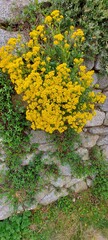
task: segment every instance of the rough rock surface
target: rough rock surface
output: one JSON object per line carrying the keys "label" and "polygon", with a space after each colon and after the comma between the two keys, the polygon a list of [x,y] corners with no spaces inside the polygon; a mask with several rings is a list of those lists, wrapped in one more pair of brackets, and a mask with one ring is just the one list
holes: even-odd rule
{"label": "rough rock surface", "polygon": [[108,134],[108,127],[107,127],[101,126],[103,127],[93,127],[87,130],[91,133],[94,134],[104,135]]}
{"label": "rough rock surface", "polygon": [[38,130],[36,131],[32,130],[31,133],[30,143],[33,144],[34,143],[43,144],[47,143],[52,142],[51,135],[47,133],[43,132],[45,131]]}
{"label": "rough rock surface", "polygon": [[95,85],[98,81],[98,76],[95,72],[93,75],[94,82],[93,80],[93,85]]}
{"label": "rough rock surface", "polygon": [[102,146],[103,153],[105,157],[105,158],[108,162],[108,142],[107,145]]}
{"label": "rough rock surface", "polygon": [[102,111],[108,112],[108,91],[103,93],[106,95],[106,99],[104,104],[100,105],[101,112]]}
{"label": "rough rock surface", "polygon": [[14,210],[13,206],[12,205],[11,201],[8,200],[6,196],[0,196],[0,220],[6,219],[7,218],[13,214]]}
{"label": "rough rock surface", "polygon": [[104,137],[102,137],[100,138],[97,143],[98,146],[107,145],[108,143],[108,135]]}
{"label": "rough rock surface", "polygon": [[106,74],[104,77],[100,77],[98,82],[99,86],[100,89],[104,89],[108,87],[108,76]]}
{"label": "rough rock surface", "polygon": [[94,135],[94,136],[90,134],[86,133],[82,133],[81,135],[82,145],[84,148],[91,148],[96,145],[96,143],[99,138],[99,136],[98,135]]}
{"label": "rough rock surface", "polygon": [[79,181],[79,182],[74,185],[76,186],[72,186],[72,188],[71,189],[75,191],[77,193],[81,192],[82,191],[87,190],[87,185],[85,181]]}
{"label": "rough rock surface", "polygon": [[108,113],[106,113],[105,120],[104,121],[104,125],[107,126],[108,126]]}
{"label": "rough rock surface", "polygon": [[57,200],[61,197],[63,196],[67,196],[68,194],[67,190],[65,189],[63,189],[59,192],[58,192],[53,188],[51,188],[49,192],[46,190],[45,190],[37,196],[36,197],[37,200],[40,204],[45,205],[49,204]]}
{"label": "rough rock surface", "polygon": [[94,66],[95,70],[99,71],[100,69],[101,71],[101,56],[99,55],[96,60]]}
{"label": "rough rock surface", "polygon": [[100,111],[96,110],[96,114],[93,118],[92,120],[87,122],[86,127],[89,127],[98,126],[102,125],[105,118],[105,113]]}
{"label": "rough rock surface", "polygon": [[65,165],[61,165],[60,164],[59,169],[61,173],[61,175],[67,176],[71,176],[72,172],[71,174],[71,169],[69,165],[69,164]]}
{"label": "rough rock surface", "polygon": [[82,158],[82,160],[88,160],[89,158],[89,153],[87,149],[85,148],[80,148],[82,147],[78,148],[78,150],[76,151]]}
{"label": "rough rock surface", "polygon": [[88,70],[89,70],[93,69],[94,65],[94,60],[85,60],[85,64]]}
{"label": "rough rock surface", "polygon": [[[0,29],[0,47],[1,47],[7,44],[7,41],[11,38],[17,38],[17,37],[19,33],[20,32],[15,31],[17,32],[2,30],[4,29]],[[22,37],[22,42],[23,42],[27,40],[27,36],[26,36],[22,33],[20,33],[20,34]]]}
{"label": "rough rock surface", "polygon": [[15,18],[15,17],[18,13],[20,14],[22,10],[23,7],[28,5],[33,2],[35,1],[33,0],[17,0],[19,1],[13,0],[0,0],[0,19],[1,21],[5,21]]}

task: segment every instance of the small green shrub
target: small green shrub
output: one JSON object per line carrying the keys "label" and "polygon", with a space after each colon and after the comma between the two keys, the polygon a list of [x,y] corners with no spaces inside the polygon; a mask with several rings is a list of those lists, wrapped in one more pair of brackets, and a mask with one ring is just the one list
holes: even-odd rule
{"label": "small green shrub", "polygon": [[30,212],[26,212],[21,215],[17,215],[16,217],[16,215],[11,217],[10,218],[0,222],[0,239],[3,240],[21,240],[23,236],[23,239],[25,239],[24,237],[25,235],[30,233],[29,224],[30,226],[30,218],[31,214]]}

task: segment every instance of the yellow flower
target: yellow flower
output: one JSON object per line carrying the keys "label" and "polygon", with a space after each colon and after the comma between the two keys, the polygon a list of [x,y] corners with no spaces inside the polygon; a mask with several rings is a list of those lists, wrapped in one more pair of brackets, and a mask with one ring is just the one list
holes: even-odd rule
{"label": "yellow flower", "polygon": [[51,24],[52,20],[53,20],[51,16],[47,16],[45,19],[45,23],[47,24]]}
{"label": "yellow flower", "polygon": [[64,47],[67,49],[71,46],[70,45],[66,43],[65,43]]}
{"label": "yellow flower", "polygon": [[62,41],[64,37],[62,34],[56,34],[55,36],[54,34],[54,39],[60,41]]}
{"label": "yellow flower", "polygon": [[49,63],[51,59],[50,57],[46,57],[46,59]]}
{"label": "yellow flower", "polygon": [[54,43],[54,45],[58,45],[60,43],[56,40],[52,43]]}
{"label": "yellow flower", "polygon": [[70,30],[74,30],[74,26],[70,26]]}

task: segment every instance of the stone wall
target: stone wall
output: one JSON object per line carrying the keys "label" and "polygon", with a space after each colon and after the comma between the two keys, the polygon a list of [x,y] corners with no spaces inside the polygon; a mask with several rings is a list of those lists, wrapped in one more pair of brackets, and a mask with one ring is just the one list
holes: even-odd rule
{"label": "stone wall", "polygon": [[[35,153],[42,151],[43,153],[41,160],[45,163],[43,164],[51,165],[52,163],[56,164],[59,170],[59,174],[56,178],[52,176],[49,177],[45,174],[41,173],[41,176],[44,181],[43,188],[34,194],[34,197],[31,204],[28,204],[28,202],[23,203],[23,206],[20,202],[17,207],[16,212],[20,212],[28,209],[35,209],[38,204],[46,205],[51,203],[55,201],[61,197],[68,195],[71,191],[77,193],[81,191],[85,190],[91,186],[94,176],[89,177],[84,175],[82,178],[76,178],[73,174],[69,164],[62,165],[60,159],[54,156],[51,158],[50,153],[56,152],[56,148],[54,143],[48,134],[42,131],[36,130],[38,131],[31,131],[31,135],[30,144],[34,143],[38,143],[38,149],[34,152],[26,155],[22,160],[22,167],[29,164],[33,159]],[[94,77],[94,84],[99,83],[99,89],[94,91],[99,91],[104,93],[107,98],[104,104],[97,106],[96,115],[92,120],[86,124],[86,126],[81,134],[82,144],[79,149],[76,146],[76,150],[82,157],[83,161],[89,161],[89,152],[92,147],[96,145],[101,148],[108,162],[108,76],[100,76],[100,72],[101,68],[100,63],[100,59],[99,57],[94,61],[86,61],[86,65],[89,70],[93,69],[95,70]],[[17,37],[17,32],[4,30],[2,23],[13,17],[12,7],[14,6],[15,0],[0,0],[1,11],[0,16],[1,29],[0,30],[0,46],[3,46],[10,37]],[[8,217],[15,212],[15,210],[12,202],[8,199],[7,194],[7,192],[0,196],[0,221]],[[8,169],[5,161],[6,157],[5,150],[3,146],[3,142],[1,137],[0,142],[0,176],[1,174],[0,187],[3,183],[3,179],[5,179],[5,174]],[[17,8],[21,11],[22,7],[28,4],[31,0],[22,1],[18,1]],[[22,35],[25,40],[25,34],[22,31]]]}

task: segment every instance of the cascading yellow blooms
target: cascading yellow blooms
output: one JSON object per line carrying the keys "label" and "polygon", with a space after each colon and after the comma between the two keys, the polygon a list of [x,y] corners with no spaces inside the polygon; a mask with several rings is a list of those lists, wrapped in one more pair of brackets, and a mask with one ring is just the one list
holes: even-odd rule
{"label": "cascading yellow blooms", "polygon": [[0,48],[0,67],[2,71],[8,73],[17,93],[18,94],[22,94],[23,101],[27,103],[26,117],[31,123],[32,129],[41,129],[51,133],[57,130],[61,132],[65,131],[68,126],[75,129],[77,132],[81,132],[87,121],[92,119],[95,114],[94,107],[95,109],[95,103],[103,103],[105,100],[105,96],[100,93],[96,94],[92,88],[93,76],[94,71],[87,71],[86,67],[83,64],[81,45],[84,40],[84,32],[80,29],[75,30],[74,26],[71,26],[69,31],[67,31],[63,34],[60,30],[59,24],[63,17],[58,10],[54,10],[50,15],[46,17],[43,24],[36,27],[36,29],[30,32],[30,40],[24,44],[20,44],[20,36],[16,39],[12,38],[8,41],[6,46]]}

